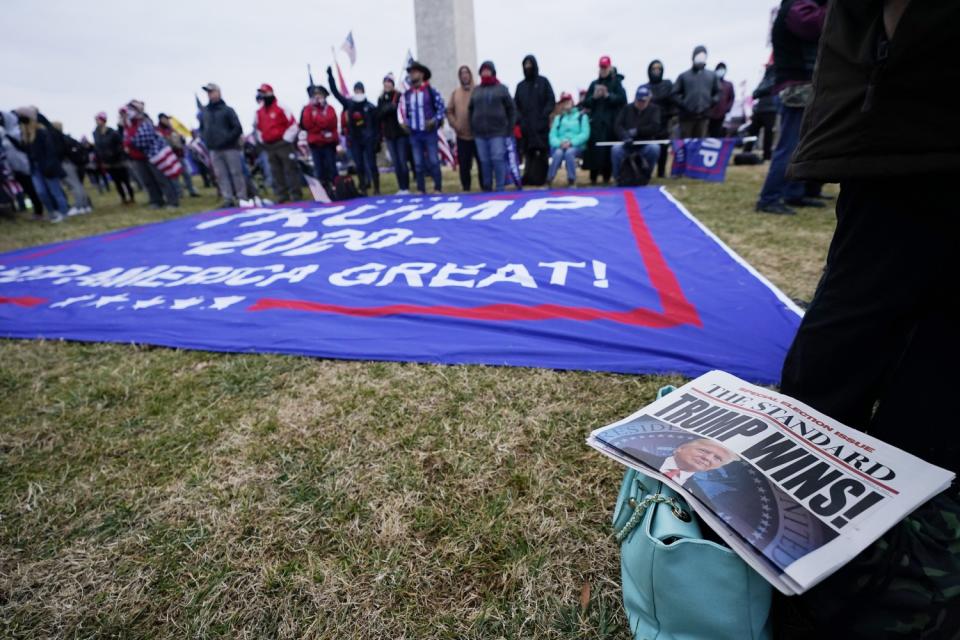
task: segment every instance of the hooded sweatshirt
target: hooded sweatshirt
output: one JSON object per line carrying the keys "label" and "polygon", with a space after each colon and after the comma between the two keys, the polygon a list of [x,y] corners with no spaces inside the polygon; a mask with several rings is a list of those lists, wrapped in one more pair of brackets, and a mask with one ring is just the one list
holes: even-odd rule
{"label": "hooded sweatshirt", "polygon": [[[525,149],[541,149],[545,150],[549,148],[550,116],[556,104],[554,91],[548,79],[540,75],[536,58],[532,55],[527,55],[523,60],[524,79],[517,86],[514,96],[518,120]],[[526,65],[529,61],[533,66],[528,70]]]}
{"label": "hooded sweatshirt", "polygon": [[458,82],[461,70],[466,69],[470,76],[467,86],[460,85],[452,92],[447,107],[447,115],[450,123],[455,131],[458,138],[466,140],[473,140],[473,133],[470,125],[469,106],[475,84],[473,75],[468,66],[464,65],[458,69]]}
{"label": "hooded sweatshirt", "polygon": [[[701,64],[693,63],[692,67],[680,75],[674,85],[672,94],[675,102],[679,108],[681,119],[689,119],[706,118],[709,110],[719,99],[719,84],[716,74]],[[706,54],[706,48],[701,45],[696,47],[693,51],[692,59],[701,53]]]}
{"label": "hooded sweatshirt", "polygon": [[[663,128],[661,133],[666,133],[669,119],[676,115],[676,107],[671,96],[673,89],[673,82],[664,77],[665,70],[663,63],[658,59],[654,59],[648,66],[648,87],[650,88],[652,96],[652,102],[660,108]],[[659,64],[664,71],[657,78],[653,74],[652,69],[655,64]]]}

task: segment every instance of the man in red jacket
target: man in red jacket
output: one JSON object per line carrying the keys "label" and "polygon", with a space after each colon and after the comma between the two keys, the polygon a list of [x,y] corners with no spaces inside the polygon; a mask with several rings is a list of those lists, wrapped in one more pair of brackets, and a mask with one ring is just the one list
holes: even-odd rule
{"label": "man in red jacket", "polygon": [[256,113],[255,123],[256,137],[266,151],[274,183],[274,188],[278,203],[302,200],[301,181],[302,177],[295,159],[296,150],[294,144],[299,130],[296,120],[291,112],[277,103],[272,86],[265,83],[258,88],[258,97],[262,97],[262,105]]}
{"label": "man in red jacket", "polygon": [[333,107],[327,102],[328,92],[326,88],[322,86],[311,85],[308,89],[310,103],[303,108],[300,118],[300,127],[307,132],[307,140],[313,160],[315,171],[315,177],[323,183],[328,184],[332,183],[337,173],[336,166],[336,148],[339,141],[337,114]]}

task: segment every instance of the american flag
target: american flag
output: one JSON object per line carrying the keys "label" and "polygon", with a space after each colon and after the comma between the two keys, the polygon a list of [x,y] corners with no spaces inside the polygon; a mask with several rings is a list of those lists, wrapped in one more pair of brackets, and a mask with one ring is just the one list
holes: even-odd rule
{"label": "american flag", "polygon": [[[452,168],[458,167],[458,155],[455,147],[451,147],[443,132],[443,127],[437,129],[438,141],[438,151],[440,156],[441,162],[448,165]],[[409,77],[406,71],[415,60],[410,49],[408,49],[403,67],[403,71],[401,85],[401,90],[405,92],[410,88]],[[403,123],[405,118],[405,101],[401,100],[398,110],[398,119]]]}
{"label": "american flag", "polygon": [[347,35],[345,40],[341,46],[340,49],[346,53],[351,63],[351,67],[355,64],[356,56],[356,48],[351,30]]}

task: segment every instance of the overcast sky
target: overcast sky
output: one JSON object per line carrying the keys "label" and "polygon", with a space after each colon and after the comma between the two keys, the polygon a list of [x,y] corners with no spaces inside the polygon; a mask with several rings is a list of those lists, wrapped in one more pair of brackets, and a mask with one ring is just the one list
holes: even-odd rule
{"label": "overcast sky", "polygon": [[[298,112],[306,100],[306,63],[312,63],[316,80],[323,81],[333,45],[348,83],[362,79],[374,101],[385,72],[399,73],[408,47],[416,55],[413,0],[372,1],[234,0],[227,2],[184,0],[144,3],[115,0],[80,2],[73,0],[2,0],[4,25],[0,56],[7,62],[0,80],[0,107],[6,109],[32,103],[78,137],[91,131],[95,112],[106,110],[113,126],[118,107],[134,97],[143,100],[151,116],[161,111],[175,115],[191,127],[195,126],[194,95],[207,80],[221,84],[225,100],[237,110],[245,127],[253,120],[256,87],[262,82],[271,82],[281,102]],[[646,68],[651,58],[661,58],[671,79],[689,66],[692,47],[701,43],[708,47],[710,67],[723,60],[729,67],[728,77],[739,90],[742,79],[752,91],[768,55],[767,38],[772,0],[474,0],[478,60],[493,59],[501,79],[512,89],[521,78],[521,58],[533,52],[557,92],[584,89],[595,76],[598,56],[609,54],[624,77],[628,94],[646,79]],[[339,47],[351,29],[357,46],[357,62],[353,68]]]}

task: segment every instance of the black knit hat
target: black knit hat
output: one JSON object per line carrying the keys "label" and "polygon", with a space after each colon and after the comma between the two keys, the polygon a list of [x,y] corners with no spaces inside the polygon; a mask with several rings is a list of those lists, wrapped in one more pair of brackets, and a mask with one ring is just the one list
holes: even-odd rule
{"label": "black knit hat", "polygon": [[482,62],[478,70],[478,74],[483,72],[484,68],[489,68],[492,74],[492,75],[496,76],[497,74],[496,68],[493,62],[489,60],[485,60],[487,61]]}

